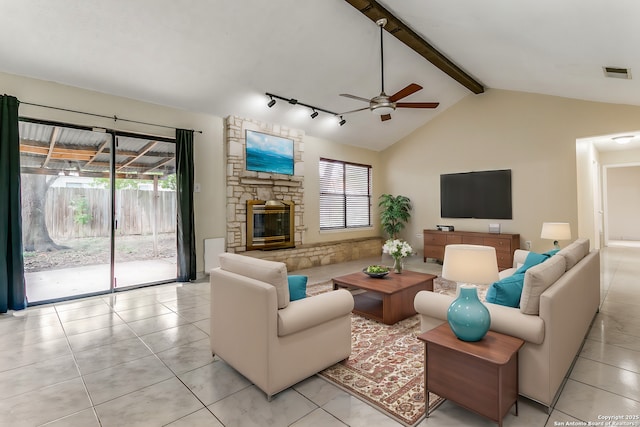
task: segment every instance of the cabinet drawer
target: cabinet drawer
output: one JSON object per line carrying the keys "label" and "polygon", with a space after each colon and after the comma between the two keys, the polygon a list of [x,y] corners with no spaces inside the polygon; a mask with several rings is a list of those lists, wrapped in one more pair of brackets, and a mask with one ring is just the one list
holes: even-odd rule
{"label": "cabinet drawer", "polygon": [[466,235],[462,236],[462,243],[466,244],[479,245],[483,245],[484,243],[483,244],[484,239],[482,237]]}
{"label": "cabinet drawer", "polygon": [[503,252],[498,252],[497,250],[496,254],[497,258],[497,263],[500,270],[511,268],[513,262],[511,257],[509,253]]}
{"label": "cabinet drawer", "polygon": [[424,248],[424,257],[427,258],[431,258],[439,260],[443,260],[444,258],[444,247],[442,246],[429,246],[425,245]]}
{"label": "cabinet drawer", "polygon": [[445,235],[441,233],[424,233],[424,244],[427,245],[445,245],[446,243],[446,235]]}
{"label": "cabinet drawer", "polygon": [[446,238],[446,244],[458,244],[462,243],[462,236],[458,235],[447,235]]}
{"label": "cabinet drawer", "polygon": [[492,238],[484,238],[484,245],[491,246],[495,248],[497,252],[502,252],[511,253],[511,243],[510,239]]}

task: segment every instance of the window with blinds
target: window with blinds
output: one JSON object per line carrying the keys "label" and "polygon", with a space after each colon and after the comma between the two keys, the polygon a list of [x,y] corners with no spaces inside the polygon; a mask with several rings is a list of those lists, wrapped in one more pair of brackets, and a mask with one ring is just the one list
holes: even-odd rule
{"label": "window with blinds", "polygon": [[371,226],[370,210],[371,206],[371,166],[326,159],[320,159],[319,167],[320,183],[320,230],[354,228]]}

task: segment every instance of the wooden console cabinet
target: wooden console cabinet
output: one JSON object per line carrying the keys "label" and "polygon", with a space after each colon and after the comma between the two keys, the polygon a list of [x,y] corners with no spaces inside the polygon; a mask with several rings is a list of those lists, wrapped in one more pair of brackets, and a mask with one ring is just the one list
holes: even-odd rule
{"label": "wooden console cabinet", "polygon": [[461,231],[450,231],[424,230],[424,260],[426,262],[427,258],[432,258],[443,262],[445,246],[449,244],[473,244],[478,245],[491,246],[496,249],[497,263],[500,270],[513,267],[513,252],[520,247],[520,234],[498,233],[469,232]]}

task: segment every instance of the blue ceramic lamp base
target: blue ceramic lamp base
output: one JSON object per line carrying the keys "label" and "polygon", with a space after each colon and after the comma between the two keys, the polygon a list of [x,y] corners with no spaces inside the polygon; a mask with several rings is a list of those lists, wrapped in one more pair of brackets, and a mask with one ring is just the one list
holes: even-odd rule
{"label": "blue ceramic lamp base", "polygon": [[460,340],[472,342],[481,340],[486,334],[489,329],[491,321],[489,312],[486,306],[479,300],[476,287],[472,285],[460,285],[460,291],[458,297],[453,301],[448,310],[447,315],[448,322],[453,332]]}

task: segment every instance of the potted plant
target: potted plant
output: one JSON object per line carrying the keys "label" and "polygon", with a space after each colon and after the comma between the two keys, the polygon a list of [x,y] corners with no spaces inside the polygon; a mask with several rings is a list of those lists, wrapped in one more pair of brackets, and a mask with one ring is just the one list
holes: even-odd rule
{"label": "potted plant", "polygon": [[389,235],[390,239],[398,239],[398,234],[405,226],[411,216],[410,210],[412,208],[410,199],[408,197],[401,195],[395,196],[388,194],[382,194],[379,199],[379,207],[381,208],[380,217],[383,230]]}

